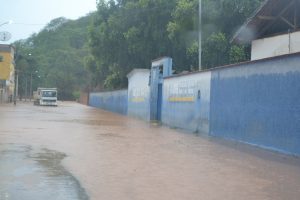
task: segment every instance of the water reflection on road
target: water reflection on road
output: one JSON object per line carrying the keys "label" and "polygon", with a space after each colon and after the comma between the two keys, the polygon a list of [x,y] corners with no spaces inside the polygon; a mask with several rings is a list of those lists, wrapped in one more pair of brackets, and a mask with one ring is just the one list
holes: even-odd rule
{"label": "water reflection on road", "polygon": [[61,164],[62,159],[64,159],[66,155],[62,153],[45,149],[33,149],[29,146],[12,144],[0,144],[0,200],[37,200],[41,199],[70,200],[85,200],[89,198],[79,183]]}
{"label": "water reflection on road", "polygon": [[60,199],[127,200],[193,200],[197,199],[210,200],[280,200],[284,199],[293,200],[299,200],[300,192],[300,162],[299,158],[276,153],[245,145],[191,134],[138,120],[70,102],[63,102],[57,107],[40,107],[22,103],[16,105],[0,105],[0,200],[21,200]]}

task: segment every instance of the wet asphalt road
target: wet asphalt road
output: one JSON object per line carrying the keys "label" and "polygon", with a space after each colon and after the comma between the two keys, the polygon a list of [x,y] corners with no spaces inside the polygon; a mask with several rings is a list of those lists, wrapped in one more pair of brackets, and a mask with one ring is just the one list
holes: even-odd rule
{"label": "wet asphalt road", "polygon": [[196,199],[211,200],[251,200],[277,200],[281,199],[300,200],[300,158],[285,155],[263,150],[246,145],[200,136],[150,124],[137,120],[69,102],[63,102],[57,107],[36,107],[30,104],[20,103],[15,107],[11,105],[0,105],[0,200],[37,200],[41,199],[70,200],[84,199],[125,200],[192,200]]}

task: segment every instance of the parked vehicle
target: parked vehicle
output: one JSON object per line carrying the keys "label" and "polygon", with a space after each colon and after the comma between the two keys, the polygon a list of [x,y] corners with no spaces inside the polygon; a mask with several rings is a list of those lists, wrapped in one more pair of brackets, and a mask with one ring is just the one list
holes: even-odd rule
{"label": "parked vehicle", "polygon": [[49,106],[57,106],[57,89],[55,88],[39,88],[33,93],[34,97],[34,105]]}

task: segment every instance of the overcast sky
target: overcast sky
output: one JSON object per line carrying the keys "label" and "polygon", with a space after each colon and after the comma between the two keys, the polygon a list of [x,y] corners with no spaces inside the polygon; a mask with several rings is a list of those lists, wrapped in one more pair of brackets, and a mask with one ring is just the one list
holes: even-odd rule
{"label": "overcast sky", "polygon": [[32,33],[36,33],[40,30],[48,23],[53,19],[63,16],[69,19],[76,19],[89,13],[96,10],[96,0],[0,0],[0,24],[1,24],[12,19],[13,23],[12,24],[0,26],[0,32],[7,31],[12,34],[12,38],[7,42],[0,42],[1,43],[11,43],[16,40],[28,38]]}

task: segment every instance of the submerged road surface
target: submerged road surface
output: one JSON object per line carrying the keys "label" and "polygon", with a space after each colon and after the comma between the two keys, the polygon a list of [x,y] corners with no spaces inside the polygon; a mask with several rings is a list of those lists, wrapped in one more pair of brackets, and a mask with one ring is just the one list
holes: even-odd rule
{"label": "submerged road surface", "polygon": [[0,200],[38,200],[42,199],[71,200],[91,199],[100,200],[247,200],[300,200],[300,158],[293,157],[259,149],[251,146],[198,136],[154,125],[141,121],[99,110],[74,103],[65,102],[57,107],[37,107],[30,104],[6,105],[0,105]]}

